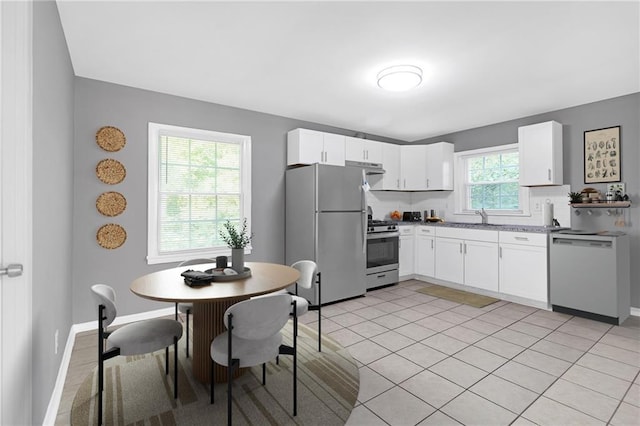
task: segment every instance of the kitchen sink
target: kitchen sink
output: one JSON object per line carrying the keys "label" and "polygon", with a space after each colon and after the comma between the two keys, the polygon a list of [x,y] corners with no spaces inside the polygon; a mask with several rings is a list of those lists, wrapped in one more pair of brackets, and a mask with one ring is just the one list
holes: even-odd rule
{"label": "kitchen sink", "polygon": [[485,224],[479,223],[459,222],[444,222],[444,225],[453,226],[451,227],[473,228],[496,228],[501,227],[506,225],[498,224]]}

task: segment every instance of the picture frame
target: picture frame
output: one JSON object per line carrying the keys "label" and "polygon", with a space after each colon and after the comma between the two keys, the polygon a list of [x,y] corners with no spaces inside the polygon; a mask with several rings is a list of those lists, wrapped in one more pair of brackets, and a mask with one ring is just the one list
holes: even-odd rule
{"label": "picture frame", "polygon": [[620,130],[621,126],[613,126],[611,127],[584,131],[584,183],[591,183],[616,182],[621,182],[621,147]]}

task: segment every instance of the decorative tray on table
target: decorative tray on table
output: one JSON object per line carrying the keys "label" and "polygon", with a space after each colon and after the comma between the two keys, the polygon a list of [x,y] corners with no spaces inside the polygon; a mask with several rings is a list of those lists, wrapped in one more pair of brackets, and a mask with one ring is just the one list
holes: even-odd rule
{"label": "decorative tray on table", "polygon": [[230,268],[214,268],[205,270],[205,272],[212,275],[214,282],[218,281],[221,282],[226,281],[230,281],[247,278],[251,276],[251,269],[245,266],[243,273],[238,273],[234,270]]}

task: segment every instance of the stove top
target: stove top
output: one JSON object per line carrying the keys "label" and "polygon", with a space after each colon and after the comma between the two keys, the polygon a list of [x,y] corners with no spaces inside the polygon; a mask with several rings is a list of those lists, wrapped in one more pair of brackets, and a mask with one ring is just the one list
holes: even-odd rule
{"label": "stove top", "polygon": [[367,234],[386,232],[394,232],[398,231],[397,225],[395,222],[387,220],[368,220]]}

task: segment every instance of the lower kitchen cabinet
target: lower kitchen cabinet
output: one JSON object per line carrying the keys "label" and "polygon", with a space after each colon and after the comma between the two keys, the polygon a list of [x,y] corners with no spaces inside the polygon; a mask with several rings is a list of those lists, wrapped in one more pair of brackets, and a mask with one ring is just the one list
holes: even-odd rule
{"label": "lower kitchen cabinet", "polygon": [[415,273],[419,275],[430,277],[435,277],[435,233],[433,227],[425,226],[420,226],[416,228],[416,254]]}
{"label": "lower kitchen cabinet", "polygon": [[459,283],[464,283],[464,265],[463,240],[450,238],[439,237],[436,239],[435,258],[435,277],[439,279]]}
{"label": "lower kitchen cabinet", "polygon": [[548,273],[547,234],[536,234],[501,232],[500,237],[499,257],[500,285],[499,291],[502,293],[546,303],[548,302]]}
{"label": "lower kitchen cabinet", "polygon": [[414,274],[415,267],[414,232],[414,226],[399,226],[400,237],[399,238],[399,270],[398,272],[400,277],[406,276]]}
{"label": "lower kitchen cabinet", "polygon": [[470,286],[498,292],[499,288],[498,244],[493,242],[469,241],[465,241],[464,246],[464,284]]}

